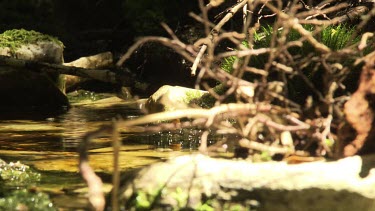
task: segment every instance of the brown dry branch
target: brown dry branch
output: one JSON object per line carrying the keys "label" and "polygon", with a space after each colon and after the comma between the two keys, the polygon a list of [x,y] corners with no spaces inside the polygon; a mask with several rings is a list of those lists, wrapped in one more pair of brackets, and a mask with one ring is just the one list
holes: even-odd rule
{"label": "brown dry branch", "polygon": [[333,7],[329,7],[324,9],[324,7],[328,6],[328,4],[323,4],[325,5],[315,7],[305,12],[301,12],[297,14],[296,15],[297,18],[302,19],[309,20],[313,18],[315,18],[320,15],[327,17],[328,14],[339,11],[339,10],[347,8],[350,5],[347,3],[341,3],[337,5],[336,5]]}
{"label": "brown dry branch", "polygon": [[83,178],[87,184],[89,189],[88,198],[91,205],[96,211],[100,211],[104,210],[105,205],[105,201],[104,194],[102,190],[102,182],[100,178],[95,174],[94,170],[90,167],[89,162],[89,157],[88,152],[90,145],[91,141],[95,138],[103,136],[107,136],[113,133],[113,125],[104,126],[94,131],[87,133],[84,137],[80,145],[78,150],[79,154],[79,169],[81,174]]}
{"label": "brown dry branch", "polygon": [[249,139],[242,139],[240,140],[239,141],[239,145],[242,147],[255,150],[262,152],[268,152],[271,154],[290,154],[294,153],[294,150],[288,147],[282,147],[266,145],[258,142],[247,140]]}
{"label": "brown dry branch", "polygon": [[358,46],[358,50],[361,51],[367,47],[368,45],[367,46],[367,42],[372,36],[373,38],[374,34],[369,32],[365,32],[367,33],[364,33]]}
{"label": "brown dry branch", "polygon": [[362,20],[359,24],[358,24],[356,28],[358,29],[356,30],[359,30],[363,28],[371,19],[372,18],[375,16],[375,7],[373,7],[368,13],[364,14],[363,13]]}
{"label": "brown dry branch", "polygon": [[[375,8],[369,12],[365,9],[351,8],[356,11],[348,10],[347,18],[333,16],[349,5],[331,0],[321,2],[314,6],[302,1],[292,1],[284,8],[281,0],[274,1],[262,0],[241,0],[224,12],[225,16],[214,26],[208,18],[208,11],[214,6],[219,5],[222,1],[211,1],[209,5],[204,6],[203,1],[199,1],[202,12],[201,16],[190,14],[199,22],[204,24],[206,36],[196,41],[194,45],[182,43],[167,25],[161,24],[172,38],[154,37],[144,37],[139,40],[122,56],[117,65],[122,65],[138,47],[148,42],[157,42],[173,49],[187,60],[193,63],[192,74],[200,67],[196,88],[200,86],[205,88],[215,100],[215,106],[209,109],[191,108],[145,115],[135,119],[117,121],[115,125],[105,126],[90,134],[112,134],[117,143],[117,135],[113,131],[116,126],[120,132],[129,130],[145,133],[157,132],[182,128],[197,127],[203,129],[199,151],[203,153],[209,153],[220,148],[224,142],[219,142],[211,147],[207,146],[208,130],[220,134],[237,134],[236,144],[252,151],[265,151],[271,154],[297,154],[293,144],[306,142],[301,148],[308,148],[309,144],[317,143],[320,147],[315,155],[320,156],[331,155],[331,148],[326,144],[327,139],[336,141],[333,128],[343,120],[339,111],[346,98],[336,90],[343,89],[342,82],[351,70],[342,63],[349,56],[357,55],[357,45],[347,46],[343,50],[335,51],[322,43],[319,35],[324,26],[340,23],[362,14],[367,14],[360,25],[364,25],[375,12]],[[260,25],[252,22],[260,22],[265,16],[272,16],[276,19],[273,26],[273,33],[268,47],[255,48],[253,34],[259,31]],[[306,96],[306,109],[302,104],[293,102],[288,89],[292,82],[297,80],[293,77],[298,77],[299,82],[315,96]],[[245,8],[246,19],[240,21],[243,25],[241,32],[231,31],[227,32],[221,29],[241,8]],[[219,63],[224,59],[232,56],[237,57],[232,66],[233,72],[225,72]],[[307,41],[315,50],[306,55],[294,55],[291,50],[302,48]],[[235,46],[235,50],[224,52],[217,49],[224,39]],[[358,129],[361,125],[357,124],[355,128],[360,135],[356,138],[363,142],[364,136],[369,133],[370,128]],[[309,76],[317,71],[321,71],[324,76],[318,85]],[[360,50],[364,49],[371,34],[365,34],[358,46]],[[297,31],[301,37],[297,40],[288,42],[288,36],[292,31]],[[261,58],[265,60],[264,64],[257,66],[252,65],[252,58],[256,59]],[[213,81],[221,84],[225,89],[220,93],[214,88]],[[307,23],[317,25],[312,32],[305,29],[303,25]],[[82,165],[87,159],[87,152],[81,152]],[[366,96],[362,93],[359,97],[363,102]],[[189,121],[174,122],[178,119],[188,119]],[[92,137],[89,133],[83,144],[88,144],[87,137]],[[254,14],[258,14],[257,20],[252,20]],[[351,143],[355,145],[364,144],[357,141]],[[369,105],[365,104],[362,110],[368,109]],[[248,41],[248,47],[240,43]],[[367,56],[358,62],[371,58]],[[88,150],[87,146],[80,150]],[[300,12],[301,8],[308,10]],[[225,100],[231,99],[230,104]],[[268,14],[261,14],[267,10]],[[260,11],[254,11],[260,7]]]}
{"label": "brown dry branch", "polygon": [[110,198],[112,199],[111,203],[113,211],[118,211],[120,210],[119,206],[118,197],[115,196],[118,196],[119,195],[120,175],[119,163],[120,155],[120,151],[121,143],[119,137],[119,132],[117,124],[117,121],[113,120],[112,127],[112,133],[111,140],[112,138],[113,155],[114,157],[113,166],[112,182],[113,188],[111,193],[114,197]]}
{"label": "brown dry branch", "polygon": [[140,39],[130,47],[126,53],[122,56],[116,64],[118,66],[122,66],[125,61],[130,58],[134,51],[136,51],[142,44],[150,42],[157,42],[169,47],[173,49],[178,53],[184,57],[190,62],[194,62],[194,58],[191,55],[195,56],[198,53],[194,50],[193,46],[184,44],[184,43],[177,39],[170,39],[162,37],[148,36],[150,37],[145,37]]}
{"label": "brown dry branch", "polygon": [[[350,21],[353,21],[361,17],[361,15],[362,15],[368,12],[369,9],[365,6],[360,6],[353,8],[350,10],[344,15],[336,17],[330,20],[324,20],[312,19],[300,20],[300,23],[303,24],[325,25],[330,25],[339,24]],[[334,10],[338,11],[338,8],[331,9]]]}
{"label": "brown dry branch", "polygon": [[284,23],[288,28],[292,28],[299,32],[312,46],[323,53],[328,53],[331,51],[328,47],[316,40],[310,32],[305,29],[304,28],[301,24],[299,19],[295,18],[292,17],[276,8],[276,7],[270,4],[267,4],[267,7],[271,9],[273,11],[278,14],[278,17],[280,17]]}
{"label": "brown dry branch", "polygon": [[234,51],[227,52],[216,55],[216,59],[220,60],[224,58],[232,56],[237,56],[235,57],[241,58],[247,56],[254,55],[259,56],[257,55],[264,54],[270,52],[270,49],[268,48],[262,48],[258,49],[250,49]]}
{"label": "brown dry branch", "polygon": [[[211,31],[207,38],[211,40],[215,39],[214,38],[214,34],[218,33],[224,25],[226,23],[232,18],[234,14],[238,12],[238,10],[242,8],[243,6],[247,4],[248,1],[246,0],[242,0],[236,5],[231,8],[228,12],[221,20]],[[199,52],[200,57],[196,57],[196,58],[191,69],[191,75],[195,75],[196,74],[197,66],[199,65],[197,65],[200,61],[201,60],[204,53],[207,49],[207,43],[206,45],[202,45]],[[209,22],[207,21],[206,21],[204,22]]]}
{"label": "brown dry branch", "polygon": [[121,82],[126,83],[131,83],[128,81],[134,80],[131,78],[123,78],[119,75],[112,71],[107,69],[100,70],[94,69],[89,69],[77,67],[67,66],[56,64],[52,64],[43,62],[29,61],[13,58],[5,56],[0,56],[0,66],[8,66],[27,69],[28,70],[43,73],[54,73],[72,75],[88,78],[90,78],[101,81],[112,83],[117,83]]}

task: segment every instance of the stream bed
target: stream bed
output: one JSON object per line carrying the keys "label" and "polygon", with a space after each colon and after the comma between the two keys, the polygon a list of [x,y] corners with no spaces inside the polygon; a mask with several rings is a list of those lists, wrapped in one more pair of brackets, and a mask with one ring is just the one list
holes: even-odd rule
{"label": "stream bed", "polygon": [[[78,171],[78,158],[77,147],[85,133],[97,129],[102,125],[108,124],[115,118],[120,117],[124,119],[135,118],[143,114],[139,108],[139,102],[126,102],[115,97],[92,102],[76,104],[66,113],[54,116],[44,115],[30,115],[25,118],[7,118],[0,121],[0,159],[9,162],[20,162],[30,167],[41,175],[40,181],[26,188],[38,192],[48,193],[54,208],[60,210],[87,210],[88,203],[86,198],[87,188]],[[120,161],[119,165],[122,171],[140,167],[175,156],[194,152],[199,143],[199,131],[195,130],[181,131],[181,133],[145,134],[121,133],[122,145],[120,153]],[[111,140],[107,137],[93,140],[90,150],[90,164],[105,183],[104,187],[106,192],[110,191],[111,174],[112,170],[113,153]],[[183,146],[182,150],[174,151],[168,148],[167,143],[172,139],[189,139],[188,145]],[[1,189],[0,198],[6,196],[9,191],[26,187],[10,186]]]}

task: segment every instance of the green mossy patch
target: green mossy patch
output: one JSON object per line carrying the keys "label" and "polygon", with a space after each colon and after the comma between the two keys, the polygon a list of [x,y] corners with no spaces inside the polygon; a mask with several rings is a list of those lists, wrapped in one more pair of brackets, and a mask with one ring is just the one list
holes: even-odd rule
{"label": "green mossy patch", "polygon": [[30,167],[19,162],[13,163],[14,162],[7,163],[4,161],[0,160],[0,184],[8,186],[15,186],[19,187],[22,186],[26,186],[40,181],[41,177],[42,176],[38,173],[34,172]]}
{"label": "green mossy patch", "polygon": [[190,90],[192,91],[187,91],[185,94],[184,102],[188,104],[193,100],[200,98],[204,95],[204,92],[203,92],[199,90]]}
{"label": "green mossy patch", "polygon": [[45,211],[52,211],[57,210],[53,205],[53,204],[48,195],[44,193],[40,192],[39,193],[27,191],[28,190],[18,190],[12,192],[4,198],[0,198],[0,210],[22,210]]}
{"label": "green mossy patch", "polygon": [[13,30],[8,30],[0,34],[0,48],[9,48],[13,54],[18,48],[19,48],[23,45],[30,44],[36,44],[39,42],[45,41],[49,42],[53,42],[57,44],[62,47],[64,47],[63,43],[57,38],[52,36],[40,33],[33,30],[27,31],[29,30],[21,29],[11,29]]}

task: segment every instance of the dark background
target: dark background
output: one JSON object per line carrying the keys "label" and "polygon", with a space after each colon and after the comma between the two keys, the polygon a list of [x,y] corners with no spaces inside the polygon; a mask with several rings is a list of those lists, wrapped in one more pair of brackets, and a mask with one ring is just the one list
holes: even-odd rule
{"label": "dark background", "polygon": [[[185,34],[184,41],[188,40],[186,33],[197,25],[193,19],[188,16],[189,11],[199,13],[197,1],[191,0],[27,0],[0,0],[0,33],[10,29],[24,29],[37,31],[57,37],[65,44],[64,59],[66,63],[84,56],[92,55],[106,51],[112,51],[116,61],[138,37],[150,35],[157,36],[168,36],[159,23],[166,22],[178,36]],[[192,86],[195,79],[190,76],[189,64],[182,63],[182,58],[171,50],[158,44],[149,44],[141,47],[125,65],[142,80],[151,84],[149,92],[153,92],[163,84]]]}

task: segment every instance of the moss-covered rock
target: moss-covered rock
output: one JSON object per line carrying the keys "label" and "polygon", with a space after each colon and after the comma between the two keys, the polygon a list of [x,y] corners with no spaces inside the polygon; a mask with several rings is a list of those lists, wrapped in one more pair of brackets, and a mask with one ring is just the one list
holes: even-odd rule
{"label": "moss-covered rock", "polygon": [[52,36],[40,33],[32,30],[30,31],[23,29],[11,29],[13,30],[8,30],[0,34],[0,55],[9,56],[14,57],[20,59],[38,61],[60,64],[63,63],[63,50],[64,46],[62,42],[56,38]]}
{"label": "moss-covered rock", "polygon": [[165,85],[160,88],[153,94],[149,97],[145,105],[145,107],[149,113],[153,113],[165,111],[170,111],[178,109],[185,108],[189,107],[190,102],[202,96],[207,92],[205,91],[188,88],[177,86],[173,86]]}
{"label": "moss-covered rock", "polygon": [[[232,160],[217,158],[212,158],[197,154],[177,157],[164,162],[153,164],[135,172],[130,172],[125,178],[121,199],[126,210],[256,210],[269,211],[278,210],[282,211],[299,210],[375,210],[374,200],[375,196],[374,186],[375,178],[373,172],[375,156],[363,157],[357,156],[331,162],[315,162],[292,165],[285,162],[272,162],[254,163],[244,160]],[[358,175],[365,172],[363,179]]]}
{"label": "moss-covered rock", "polygon": [[9,186],[16,187],[25,186],[39,182],[41,178],[40,174],[30,169],[30,167],[19,162],[13,162],[7,163],[4,161],[0,159],[0,182],[3,183],[2,186]]}
{"label": "moss-covered rock", "polygon": [[8,47],[13,51],[17,50],[19,48],[23,45],[30,44],[36,44],[43,41],[46,42],[52,42],[62,47],[63,47],[63,43],[55,37],[31,30],[30,31],[23,29],[11,29],[13,30],[8,30],[0,34],[0,46],[1,48]]}
{"label": "moss-covered rock", "polygon": [[[65,81],[63,76],[58,74],[54,74],[38,73],[30,71],[26,68],[7,66],[2,66],[0,69],[0,100],[1,98],[0,111],[5,112],[19,110],[36,110],[34,109],[54,111],[61,110],[69,106],[69,102],[64,94],[65,90]],[[22,29],[15,29],[6,31],[0,35],[0,55],[5,56],[13,57],[18,59],[59,64],[63,64],[63,53],[64,45],[57,38],[34,31],[29,31]]]}

